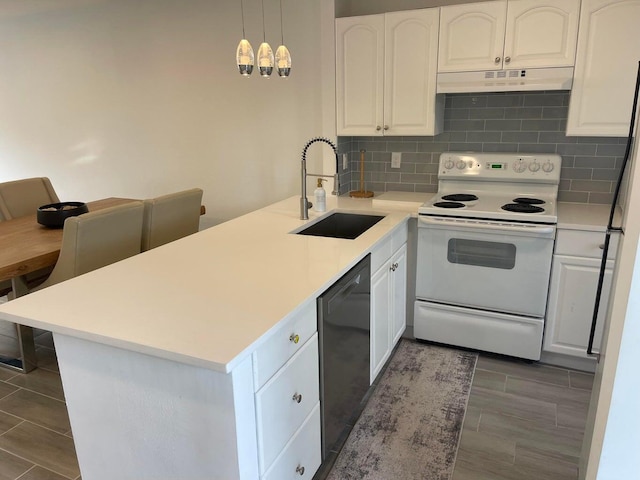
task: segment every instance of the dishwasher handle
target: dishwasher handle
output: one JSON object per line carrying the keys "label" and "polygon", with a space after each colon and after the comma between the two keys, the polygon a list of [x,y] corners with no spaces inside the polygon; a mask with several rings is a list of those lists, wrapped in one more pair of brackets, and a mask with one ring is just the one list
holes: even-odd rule
{"label": "dishwasher handle", "polygon": [[356,276],[343,286],[328,300],[327,305],[327,313],[331,314],[332,310],[339,308],[340,306],[355,289],[360,285],[361,281],[361,273],[358,273]]}

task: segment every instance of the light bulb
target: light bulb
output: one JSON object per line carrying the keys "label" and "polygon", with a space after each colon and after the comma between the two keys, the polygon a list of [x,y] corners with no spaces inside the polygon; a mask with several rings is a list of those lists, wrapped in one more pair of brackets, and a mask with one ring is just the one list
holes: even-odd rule
{"label": "light bulb", "polygon": [[259,71],[261,76],[265,77],[269,77],[273,71],[274,63],[274,57],[273,52],[270,46],[267,42],[263,42],[260,46],[258,52],[258,65]]}
{"label": "light bulb", "polygon": [[239,71],[243,76],[248,77],[252,73],[254,65],[254,53],[252,48],[248,40],[242,39],[239,44],[237,48],[237,63]]}
{"label": "light bulb", "polygon": [[291,56],[286,46],[280,45],[277,49],[275,56],[275,61],[277,70],[280,77],[285,78],[290,75],[291,67]]}

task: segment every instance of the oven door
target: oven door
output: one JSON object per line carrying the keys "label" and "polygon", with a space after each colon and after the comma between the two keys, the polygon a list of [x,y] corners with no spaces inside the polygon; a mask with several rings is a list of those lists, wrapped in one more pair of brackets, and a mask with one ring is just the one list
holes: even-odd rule
{"label": "oven door", "polygon": [[479,220],[419,216],[416,292],[416,298],[447,304],[543,318],[545,312],[556,225],[513,224]]}

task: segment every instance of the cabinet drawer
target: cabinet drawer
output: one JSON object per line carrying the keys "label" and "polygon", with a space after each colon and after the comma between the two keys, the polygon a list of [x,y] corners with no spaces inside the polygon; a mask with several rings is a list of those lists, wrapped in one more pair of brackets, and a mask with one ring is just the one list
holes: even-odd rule
{"label": "cabinet drawer", "polygon": [[[601,258],[605,239],[605,232],[600,232],[577,230],[558,230],[555,248],[555,254],[596,258]],[[617,234],[611,234],[608,256],[609,259],[614,259],[616,255],[618,236]]]}
{"label": "cabinet drawer", "polygon": [[313,299],[306,303],[300,312],[290,319],[281,327],[262,345],[254,352],[253,358],[255,391],[259,390],[287,360],[301,348],[317,329],[316,301]]}
{"label": "cabinet drawer", "polygon": [[263,476],[263,480],[288,480],[311,479],[321,464],[321,443],[320,406],[318,402],[301,427],[294,435],[267,473]]}
{"label": "cabinet drawer", "polygon": [[302,424],[313,408],[319,402],[318,338],[315,333],[310,340],[274,375],[256,395],[256,408],[260,470],[262,474],[268,469],[287,443]]}

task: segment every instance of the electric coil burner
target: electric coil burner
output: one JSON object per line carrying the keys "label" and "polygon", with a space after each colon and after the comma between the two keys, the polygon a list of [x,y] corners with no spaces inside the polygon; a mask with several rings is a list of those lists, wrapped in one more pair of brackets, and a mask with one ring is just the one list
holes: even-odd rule
{"label": "electric coil burner", "polygon": [[416,300],[414,306],[414,332],[415,338],[534,360],[540,359],[557,216],[556,202],[562,159],[556,154],[456,153],[446,152],[441,155],[438,167],[438,192],[419,208],[416,271]]}
{"label": "electric coil burner", "polygon": [[439,201],[441,202],[436,202],[433,204],[435,207],[442,208],[448,208],[452,209],[457,208],[461,208],[465,207],[465,204],[460,202],[452,201]]}
{"label": "electric coil burner", "polygon": [[509,203],[511,204],[506,204],[501,207],[502,209],[510,212],[529,213],[539,213],[544,212],[544,208],[532,204],[526,203]]}
{"label": "electric coil burner", "polygon": [[454,194],[444,195],[441,199],[447,201],[460,202],[468,202],[478,200],[478,196],[471,194],[466,194],[462,193],[464,194]]}
{"label": "electric coil burner", "polygon": [[540,205],[545,203],[545,201],[537,198],[519,197],[512,200],[513,203],[521,204]]}

